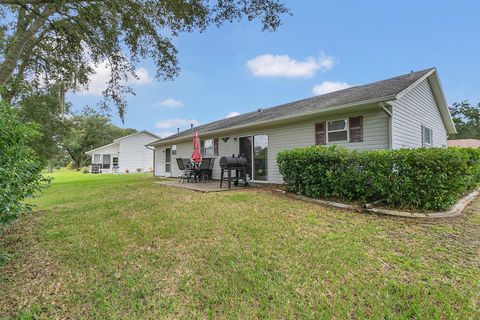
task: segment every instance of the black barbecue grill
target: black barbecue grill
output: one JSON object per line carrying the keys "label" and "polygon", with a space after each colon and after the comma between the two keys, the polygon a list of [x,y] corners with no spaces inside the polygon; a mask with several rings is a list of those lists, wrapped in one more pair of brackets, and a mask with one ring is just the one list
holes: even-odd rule
{"label": "black barbecue grill", "polygon": [[[246,172],[248,161],[244,156],[239,155],[237,156],[233,155],[230,157],[225,157],[225,156],[221,158],[219,164],[221,168],[221,174],[220,187],[221,189],[224,179],[228,180],[228,188],[231,189],[231,181],[234,180],[234,185],[237,186],[239,185],[239,179],[243,179],[243,185],[248,187],[248,184],[246,176]],[[235,171],[235,177],[232,176],[232,171]],[[225,170],[227,173],[227,177],[225,177]]]}

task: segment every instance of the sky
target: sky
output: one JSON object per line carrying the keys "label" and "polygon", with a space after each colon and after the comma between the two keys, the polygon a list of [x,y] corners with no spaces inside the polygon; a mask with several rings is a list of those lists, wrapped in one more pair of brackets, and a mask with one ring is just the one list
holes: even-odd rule
{"label": "sky", "polygon": [[[180,75],[175,80],[166,82],[155,79],[155,67],[151,61],[141,61],[136,68],[140,79],[129,83],[137,95],[128,97],[128,106],[124,125],[113,109],[112,120],[117,126],[146,130],[164,136],[189,128],[191,124],[203,124],[230,116],[297,100],[357,85],[364,84],[431,67],[437,67],[448,103],[466,100],[476,104],[480,101],[480,26],[478,19],[480,0],[408,0],[396,1],[374,0],[283,0],[293,15],[282,17],[283,25],[275,32],[262,32],[260,23],[243,21],[225,25],[221,28],[209,27],[206,32],[183,33],[173,41],[179,51]],[[87,91],[68,95],[76,110],[88,105],[93,106],[99,101],[109,73],[105,66],[99,65]]]}

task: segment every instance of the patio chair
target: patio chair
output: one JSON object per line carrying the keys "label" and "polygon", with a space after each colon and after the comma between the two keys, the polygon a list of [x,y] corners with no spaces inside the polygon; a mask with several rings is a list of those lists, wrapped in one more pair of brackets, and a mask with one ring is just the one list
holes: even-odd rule
{"label": "patio chair", "polygon": [[216,158],[211,158],[210,165],[208,171],[208,179],[210,182],[213,178],[213,169]]}
{"label": "patio chair", "polygon": [[201,163],[198,169],[198,176],[201,181],[205,182],[209,180],[209,172],[212,161],[212,158],[203,158]]}
{"label": "patio chair", "polygon": [[188,162],[185,161],[186,160],[188,161],[188,159],[178,158],[176,159],[179,170],[182,172],[180,177],[179,182],[180,183],[184,182],[186,179],[188,183],[189,182],[192,176],[193,172],[192,170],[193,168],[188,166]]}

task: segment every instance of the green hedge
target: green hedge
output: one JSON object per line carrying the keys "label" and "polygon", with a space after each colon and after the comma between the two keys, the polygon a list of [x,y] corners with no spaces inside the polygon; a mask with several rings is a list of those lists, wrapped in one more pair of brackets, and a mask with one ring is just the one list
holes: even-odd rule
{"label": "green hedge", "polygon": [[462,194],[477,187],[480,181],[480,151],[476,149],[458,148],[432,148],[368,151],[352,151],[336,146],[325,147],[321,146],[314,146],[305,148],[296,149],[280,152],[277,159],[279,167],[287,186],[288,191],[314,198],[319,198],[368,203],[380,200],[386,205],[392,207],[427,209],[444,209],[458,201]]}

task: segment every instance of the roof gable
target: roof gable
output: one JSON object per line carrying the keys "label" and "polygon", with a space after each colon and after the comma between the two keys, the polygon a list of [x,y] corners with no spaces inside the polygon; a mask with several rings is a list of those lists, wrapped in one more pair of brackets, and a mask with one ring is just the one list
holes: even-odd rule
{"label": "roof gable", "polygon": [[146,130],[141,130],[143,131],[139,131],[126,136],[115,139],[114,142],[118,142],[122,140],[127,139],[140,134],[144,134],[144,133],[149,135],[153,137],[153,138],[160,139],[160,137],[159,136],[152,133]]}

